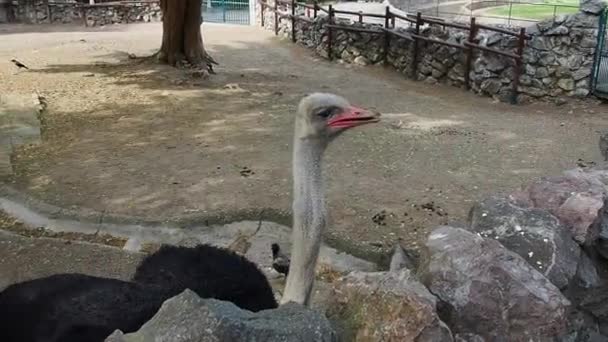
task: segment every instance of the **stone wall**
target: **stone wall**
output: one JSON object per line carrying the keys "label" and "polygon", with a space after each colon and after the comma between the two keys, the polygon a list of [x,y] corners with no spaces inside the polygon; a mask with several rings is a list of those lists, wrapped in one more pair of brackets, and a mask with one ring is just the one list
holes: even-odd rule
{"label": "stone wall", "polygon": [[161,21],[162,15],[158,2],[150,2],[144,1],[137,3],[120,4],[119,2],[80,6],[75,2],[71,1],[59,2],[53,2],[51,6],[39,1],[30,6],[21,5],[13,7],[14,16],[19,22],[36,23],[70,23],[83,21],[83,15],[86,15],[88,26],[97,26],[121,23]]}
{"label": "stone wall", "polygon": [[[607,6],[602,1],[590,0],[583,3],[579,13],[559,17],[555,20],[540,22],[528,28],[529,39],[524,50],[523,71],[520,80],[517,99],[519,103],[533,100],[545,100],[561,102],[570,97],[584,98],[590,94],[590,78],[595,50],[600,12]],[[515,62],[510,58],[491,53],[475,50],[470,73],[470,85],[473,92],[505,101],[512,99]],[[430,83],[444,83],[459,87],[464,86],[465,52],[460,49],[420,41],[416,79]],[[332,57],[346,63],[354,63],[363,65],[383,63],[384,39],[382,35],[334,30]],[[297,42],[315,50],[327,59],[327,18],[322,11],[313,22],[296,21],[296,34]],[[411,76],[413,63],[413,41],[392,36],[388,53],[388,65],[407,76]],[[422,36],[462,45],[467,39],[469,31],[433,25],[424,25],[421,31]],[[481,29],[477,36],[481,45],[504,51],[516,52],[517,38],[512,36]],[[291,38],[291,20],[286,17],[279,22],[279,35]],[[267,8],[264,12],[264,27],[274,31],[274,13]],[[355,27],[378,28],[375,24],[356,23],[345,19],[337,18],[336,23]],[[406,34],[413,33],[413,27],[395,29]],[[278,7],[280,11],[288,13],[291,9]],[[259,16],[257,24],[262,24]]]}

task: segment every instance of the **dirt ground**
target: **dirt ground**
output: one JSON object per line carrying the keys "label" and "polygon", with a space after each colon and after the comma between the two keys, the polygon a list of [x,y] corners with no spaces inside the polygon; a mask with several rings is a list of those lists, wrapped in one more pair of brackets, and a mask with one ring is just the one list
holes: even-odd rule
{"label": "dirt ground", "polygon": [[[472,203],[483,196],[512,190],[531,179],[600,160],[596,132],[608,128],[607,107],[591,100],[557,107],[553,105],[510,106],[447,86],[433,86],[411,81],[393,71],[375,67],[357,67],[325,62],[309,51],[273,37],[271,33],[252,27],[204,24],[205,44],[220,65],[209,80],[193,79],[176,70],[127,58],[129,53],[148,55],[160,45],[161,24],[137,24],[87,29],[77,26],[0,26],[0,92],[39,92],[48,102],[43,144],[20,149],[14,158],[17,175],[8,181],[48,202],[64,206],[81,206],[101,211],[160,219],[186,214],[224,212],[229,219],[254,209],[271,208],[287,213],[266,219],[284,220],[289,217],[291,192],[290,166],[294,108],[301,96],[314,91],[327,91],[342,94],[358,105],[377,109],[385,115],[382,123],[347,133],[331,146],[326,158],[327,190],[331,221],[328,237],[366,249],[389,248],[398,236],[413,248],[432,227],[454,220],[463,222]],[[19,72],[8,60],[16,57],[32,70]]]}

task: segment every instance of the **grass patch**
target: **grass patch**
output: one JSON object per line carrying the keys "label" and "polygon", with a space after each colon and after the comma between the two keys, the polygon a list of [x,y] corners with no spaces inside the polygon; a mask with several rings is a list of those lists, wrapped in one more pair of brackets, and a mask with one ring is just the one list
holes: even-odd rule
{"label": "grass patch", "polygon": [[[581,3],[577,0],[554,0],[536,4],[516,4],[501,6],[488,10],[489,15],[504,17],[508,17],[509,15],[513,18],[540,20],[544,19],[551,18],[555,15],[564,15],[578,12],[578,8]],[[575,6],[573,7],[559,7],[561,6]]]}

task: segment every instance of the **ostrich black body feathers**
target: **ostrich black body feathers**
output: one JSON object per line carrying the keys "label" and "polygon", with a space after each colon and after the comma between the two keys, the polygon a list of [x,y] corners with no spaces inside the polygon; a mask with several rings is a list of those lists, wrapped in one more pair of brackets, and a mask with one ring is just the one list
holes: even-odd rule
{"label": "ostrich black body feathers", "polygon": [[224,249],[204,245],[192,248],[165,246],[143,260],[131,282],[78,274],[61,274],[15,284],[0,292],[0,340],[4,342],[101,342],[117,328],[126,333],[136,331],[157,312],[163,302],[189,288],[203,298],[213,298],[230,301],[244,309],[255,311],[277,307],[272,290],[265,277],[255,264],[240,256]]}

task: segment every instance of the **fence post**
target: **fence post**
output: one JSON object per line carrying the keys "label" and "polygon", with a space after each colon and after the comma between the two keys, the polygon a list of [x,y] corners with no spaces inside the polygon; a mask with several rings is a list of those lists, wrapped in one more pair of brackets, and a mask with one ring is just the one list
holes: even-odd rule
{"label": "fence post", "polygon": [[[265,28],[265,3],[263,0],[259,0],[259,2],[261,10],[260,9],[261,15],[261,27],[264,28]],[[209,1],[211,0],[207,0]]]}
{"label": "fence post", "polygon": [[85,27],[88,27],[87,14],[86,7],[82,6],[81,9],[81,11]]}
{"label": "fence post", "polygon": [[279,18],[278,13],[278,4],[277,0],[275,0],[274,7],[274,31],[275,35],[278,35],[279,28],[278,30],[279,21],[278,23]]}
{"label": "fence post", "polygon": [[47,13],[47,17],[49,21],[49,23],[53,24],[52,23],[52,18],[51,7],[48,1],[48,0],[45,1],[46,5]]}
{"label": "fence post", "polygon": [[296,19],[295,15],[296,11],[295,12],[296,6],[296,2],[297,1],[293,0],[291,2],[291,10],[292,28],[291,27],[292,35],[292,42],[296,43],[296,31],[295,27],[296,23]]}
{"label": "fence post", "polygon": [[[464,79],[465,87],[468,91],[471,88],[470,83],[470,75],[471,67],[473,56],[473,47],[469,45],[466,53],[466,57],[464,75]],[[475,39],[476,33],[476,24],[475,17],[471,17],[469,36],[467,42],[473,44]]]}
{"label": "fence post", "polygon": [[390,47],[390,39],[391,37],[389,31],[388,32],[389,27],[389,23],[391,15],[390,8],[389,6],[386,6],[385,19],[385,24],[384,41],[383,62],[386,67],[388,64],[388,55]]}
{"label": "fence post", "polygon": [[334,10],[332,5],[330,3],[328,12],[328,24],[329,22],[328,29],[328,45],[327,50],[328,54],[328,58],[331,62],[333,60],[332,56],[332,52],[333,28],[330,26],[333,25],[333,20]]}
{"label": "fence post", "polygon": [[[414,43],[412,62],[412,73],[411,77],[415,80],[417,79],[418,59],[418,55],[419,41],[418,37],[414,37],[414,40],[413,45]],[[415,35],[418,36],[420,35],[420,27],[422,24],[422,16],[421,12],[418,12],[417,15],[416,20]]]}
{"label": "fence post", "polygon": [[316,0],[314,1],[313,12],[313,18],[315,19],[317,18],[318,4]]}
{"label": "fence post", "polygon": [[520,77],[522,72],[523,58],[523,51],[525,43],[526,36],[525,32],[525,28],[520,28],[520,30],[517,50],[517,54],[519,57],[516,62],[514,73],[513,88],[511,102],[513,104],[517,104],[518,89],[519,85]]}
{"label": "fence post", "polygon": [[513,2],[509,2],[509,8],[508,21],[508,25],[512,24],[511,23],[512,10]]}

